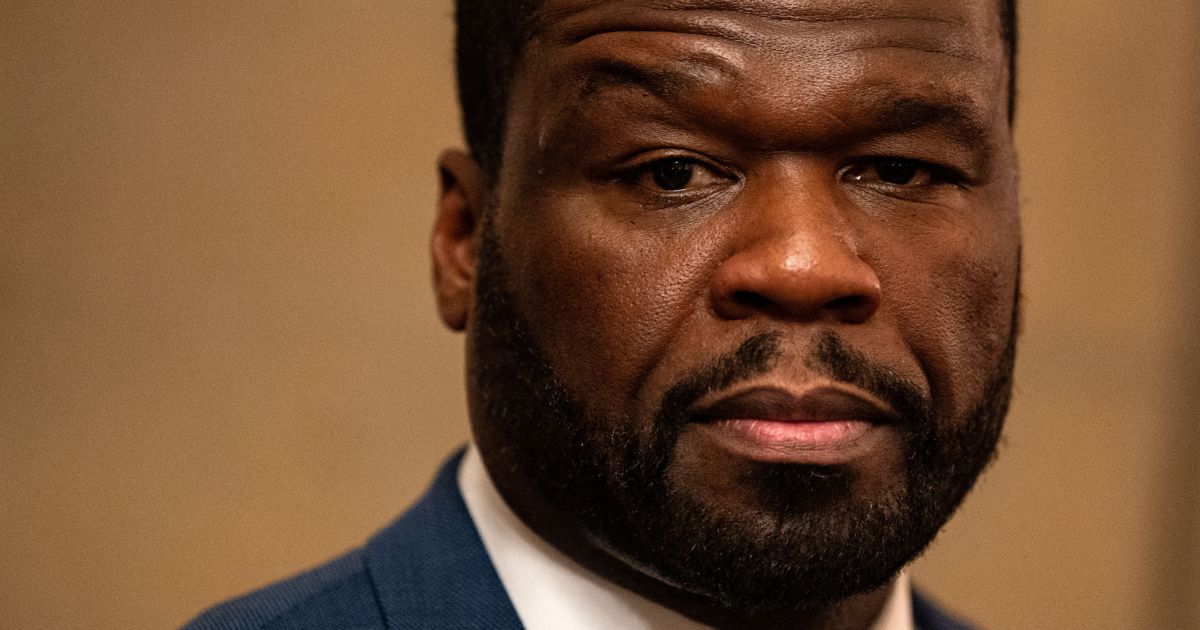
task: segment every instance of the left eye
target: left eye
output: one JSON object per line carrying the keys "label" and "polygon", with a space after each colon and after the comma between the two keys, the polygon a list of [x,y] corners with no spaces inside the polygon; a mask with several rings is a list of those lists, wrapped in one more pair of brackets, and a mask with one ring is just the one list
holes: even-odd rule
{"label": "left eye", "polygon": [[909,187],[918,187],[942,182],[945,178],[938,168],[919,160],[889,157],[867,161],[853,167],[846,172],[847,178],[853,181],[872,183],[876,182],[894,186]]}

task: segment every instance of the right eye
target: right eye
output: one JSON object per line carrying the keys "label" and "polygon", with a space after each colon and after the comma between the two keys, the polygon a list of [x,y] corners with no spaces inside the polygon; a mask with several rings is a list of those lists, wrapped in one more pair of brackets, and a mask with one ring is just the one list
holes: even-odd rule
{"label": "right eye", "polygon": [[696,168],[695,163],[681,158],[671,158],[654,162],[650,167],[650,174],[655,184],[663,190],[676,191],[686,188],[693,178]]}
{"label": "right eye", "polygon": [[726,178],[716,173],[707,166],[692,158],[674,156],[658,159],[645,164],[635,170],[630,179],[644,187],[657,192],[676,193],[701,189],[723,182]]}

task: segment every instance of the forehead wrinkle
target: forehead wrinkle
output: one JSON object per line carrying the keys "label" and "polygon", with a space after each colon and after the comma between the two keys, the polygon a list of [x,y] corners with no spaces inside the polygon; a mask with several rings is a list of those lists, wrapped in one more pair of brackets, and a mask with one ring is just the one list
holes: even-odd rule
{"label": "forehead wrinkle", "polygon": [[[711,38],[718,47],[722,41],[741,51],[793,55],[799,52],[827,56],[891,48],[946,55],[953,58],[977,63],[986,61],[980,51],[979,30],[965,18],[955,19],[938,16],[916,16],[887,11],[876,6],[851,6],[849,15],[824,6],[824,12],[795,14],[781,10],[778,5],[793,6],[793,2],[770,2],[735,5],[726,0],[687,0],[683,1],[623,0],[570,12],[567,7],[558,7],[553,18],[542,16],[539,22],[542,34],[532,39],[536,44],[567,50],[596,38],[617,34],[658,33]],[[715,69],[733,69],[733,76],[739,68],[714,54]],[[808,24],[809,28],[795,31],[787,27],[792,23]],[[683,62],[704,61],[681,55],[672,57]],[[839,26],[859,23],[865,28],[845,30]],[[886,23],[886,27],[868,28],[874,22]]]}
{"label": "forehead wrinkle", "polygon": [[531,33],[534,39],[544,36],[563,44],[571,44],[603,32],[619,30],[662,30],[714,36],[745,44],[761,43],[761,37],[738,24],[736,17],[747,17],[774,22],[825,24],[876,21],[927,23],[968,27],[970,21],[954,15],[913,15],[890,10],[873,0],[861,0],[856,3],[839,2],[822,6],[820,2],[789,0],[760,0],[753,2],[730,0],[621,0],[599,4],[592,2],[566,0],[558,3],[547,1],[540,5],[531,22]]}
{"label": "forehead wrinkle", "polygon": [[854,3],[842,1],[822,7],[818,3],[793,0],[759,0],[752,2],[733,0],[676,0],[661,3],[675,9],[701,10],[743,14],[775,21],[812,22],[841,22],[876,19],[895,20],[908,20],[963,25],[963,21],[949,17],[912,15],[890,11],[876,0]]}

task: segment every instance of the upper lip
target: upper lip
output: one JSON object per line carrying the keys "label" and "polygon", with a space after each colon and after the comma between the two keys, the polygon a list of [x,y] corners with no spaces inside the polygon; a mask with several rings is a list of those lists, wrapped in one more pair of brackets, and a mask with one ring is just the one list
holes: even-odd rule
{"label": "upper lip", "polygon": [[691,416],[694,421],[701,422],[728,419],[750,419],[797,422],[815,422],[841,420],[857,420],[880,424],[897,422],[901,417],[890,405],[856,387],[839,383],[831,383],[806,388],[796,391],[786,387],[773,386],[752,386],[718,394],[711,402],[700,401]]}

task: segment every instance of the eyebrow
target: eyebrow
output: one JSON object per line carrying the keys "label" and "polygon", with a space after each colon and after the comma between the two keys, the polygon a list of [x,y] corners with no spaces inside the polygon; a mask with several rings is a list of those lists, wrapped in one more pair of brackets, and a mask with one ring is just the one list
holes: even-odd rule
{"label": "eyebrow", "polygon": [[590,99],[609,89],[631,88],[644,90],[663,100],[675,100],[686,90],[699,88],[711,83],[713,73],[731,75],[717,59],[705,56],[681,59],[678,68],[652,68],[629,61],[609,58],[590,60],[578,68],[585,77],[578,96],[584,100]]}
{"label": "eyebrow", "polygon": [[871,135],[876,136],[935,128],[948,133],[954,140],[966,145],[985,144],[987,149],[991,149],[993,144],[991,131],[984,113],[978,105],[964,95],[922,95],[900,94],[881,90],[858,101],[863,110],[874,122],[851,135]]}

